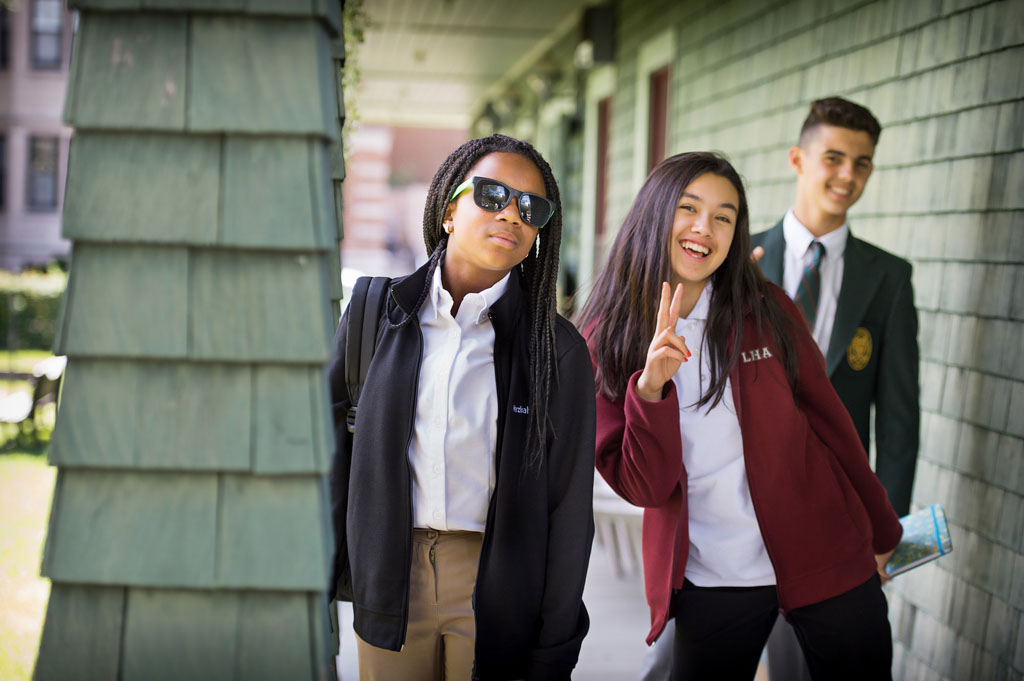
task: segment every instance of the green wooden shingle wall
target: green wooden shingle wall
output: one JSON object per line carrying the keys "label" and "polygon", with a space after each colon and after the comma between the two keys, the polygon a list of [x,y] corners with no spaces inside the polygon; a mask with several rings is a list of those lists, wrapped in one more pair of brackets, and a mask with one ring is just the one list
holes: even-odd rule
{"label": "green wooden shingle wall", "polygon": [[49,457],[59,467],[42,570],[53,583],[35,675],[36,679],[320,679],[328,672],[328,628],[324,595],[332,546],[326,482],[332,440],[325,374],[340,291],[338,199],[344,172],[339,133],[345,110],[338,87],[344,56],[339,0],[243,0],[80,0],[70,4],[80,11],[64,117],[76,130],[70,152],[63,234],[73,241],[72,266],[54,350],[70,357]]}

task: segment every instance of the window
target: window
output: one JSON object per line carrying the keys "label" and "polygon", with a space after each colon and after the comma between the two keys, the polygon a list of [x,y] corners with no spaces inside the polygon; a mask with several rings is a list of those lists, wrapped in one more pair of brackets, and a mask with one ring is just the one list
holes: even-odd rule
{"label": "window", "polygon": [[0,134],[0,212],[5,208],[6,172],[6,138]]}
{"label": "window", "polygon": [[597,158],[597,180],[595,214],[595,242],[600,245],[606,232],[606,210],[608,179],[608,159],[610,144],[612,101],[612,97],[608,96],[598,101]]}
{"label": "window", "polygon": [[669,131],[671,127],[670,112],[672,64],[675,60],[675,28],[666,28],[658,34],[644,42],[640,47],[637,59],[634,103],[635,102],[632,187],[634,192],[639,191],[651,169],[664,159],[668,151]]}
{"label": "window", "polygon": [[57,180],[59,137],[29,137],[29,148],[27,190],[27,205],[30,210],[39,211],[51,211],[57,208]]}
{"label": "window", "polygon": [[617,92],[617,69],[613,64],[593,68],[587,76],[585,91],[585,106],[583,120],[583,134],[582,193],[580,199],[578,282],[582,287],[589,287],[592,283],[610,236],[614,234],[616,225],[612,224],[608,213],[609,195],[613,179],[619,177],[622,173],[614,173],[611,166],[611,152],[613,105],[614,97]]}
{"label": "window", "polygon": [[665,66],[651,73],[650,78],[650,95],[648,153],[648,173],[666,157],[666,148],[668,120],[668,98],[670,74],[670,66]]}
{"label": "window", "polygon": [[60,70],[62,60],[62,5],[61,0],[33,0],[31,18],[31,61],[33,68],[41,70]]}
{"label": "window", "polygon": [[0,69],[7,69],[9,64],[9,52],[10,32],[9,27],[10,23],[9,12],[6,8],[0,6]]}

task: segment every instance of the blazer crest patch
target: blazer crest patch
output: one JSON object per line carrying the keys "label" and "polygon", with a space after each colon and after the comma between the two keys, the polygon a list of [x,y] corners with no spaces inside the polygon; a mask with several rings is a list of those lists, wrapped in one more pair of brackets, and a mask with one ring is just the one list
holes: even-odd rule
{"label": "blazer crest patch", "polygon": [[847,360],[850,367],[855,371],[861,371],[866,367],[870,360],[872,352],[872,337],[870,331],[863,327],[858,327],[847,349]]}

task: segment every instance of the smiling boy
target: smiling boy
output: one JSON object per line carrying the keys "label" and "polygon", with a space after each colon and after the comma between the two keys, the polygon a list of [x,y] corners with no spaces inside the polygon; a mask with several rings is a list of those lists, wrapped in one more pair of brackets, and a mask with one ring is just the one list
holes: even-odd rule
{"label": "smiling boy", "polygon": [[[813,102],[803,125],[798,144],[789,149],[789,164],[797,176],[797,193],[792,209],[771,229],[751,236],[763,272],[769,279],[783,287],[805,312],[805,317],[822,352],[832,384],[852,418],[866,451],[870,447],[870,406],[875,405],[876,473],[899,516],[909,511],[919,440],[919,405],[917,319],[908,262],[851,235],[846,213],[859,199],[873,170],[873,157],[882,126],[867,108],[835,96]],[[789,625],[777,624],[769,643],[770,678],[798,679],[797,664],[806,668]],[[780,646],[779,638],[787,634],[791,640],[786,649]]]}

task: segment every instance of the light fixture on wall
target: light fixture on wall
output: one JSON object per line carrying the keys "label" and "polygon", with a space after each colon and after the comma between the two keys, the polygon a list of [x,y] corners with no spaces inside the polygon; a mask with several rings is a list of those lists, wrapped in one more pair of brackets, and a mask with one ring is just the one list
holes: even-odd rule
{"label": "light fixture on wall", "polygon": [[558,64],[548,61],[538,64],[530,74],[526,77],[525,82],[526,86],[531,93],[541,99],[549,97],[556,88],[563,76],[562,71]]}
{"label": "light fixture on wall", "polygon": [[609,2],[604,4],[588,7],[584,12],[581,22],[582,39],[575,49],[574,62],[579,69],[588,69],[596,65],[610,63],[614,60],[615,16],[615,6]]}
{"label": "light fixture on wall", "polygon": [[538,73],[530,73],[526,79],[526,83],[530,90],[538,96],[543,97],[548,91],[550,86],[546,78]]}
{"label": "light fixture on wall", "polygon": [[593,42],[589,40],[584,40],[577,44],[574,54],[574,63],[577,68],[584,70],[590,69],[594,64],[594,49]]}
{"label": "light fixture on wall", "polygon": [[476,127],[478,134],[485,136],[493,133],[498,130],[500,123],[500,117],[496,111],[492,102],[488,101],[485,105],[483,110],[477,120]]}

